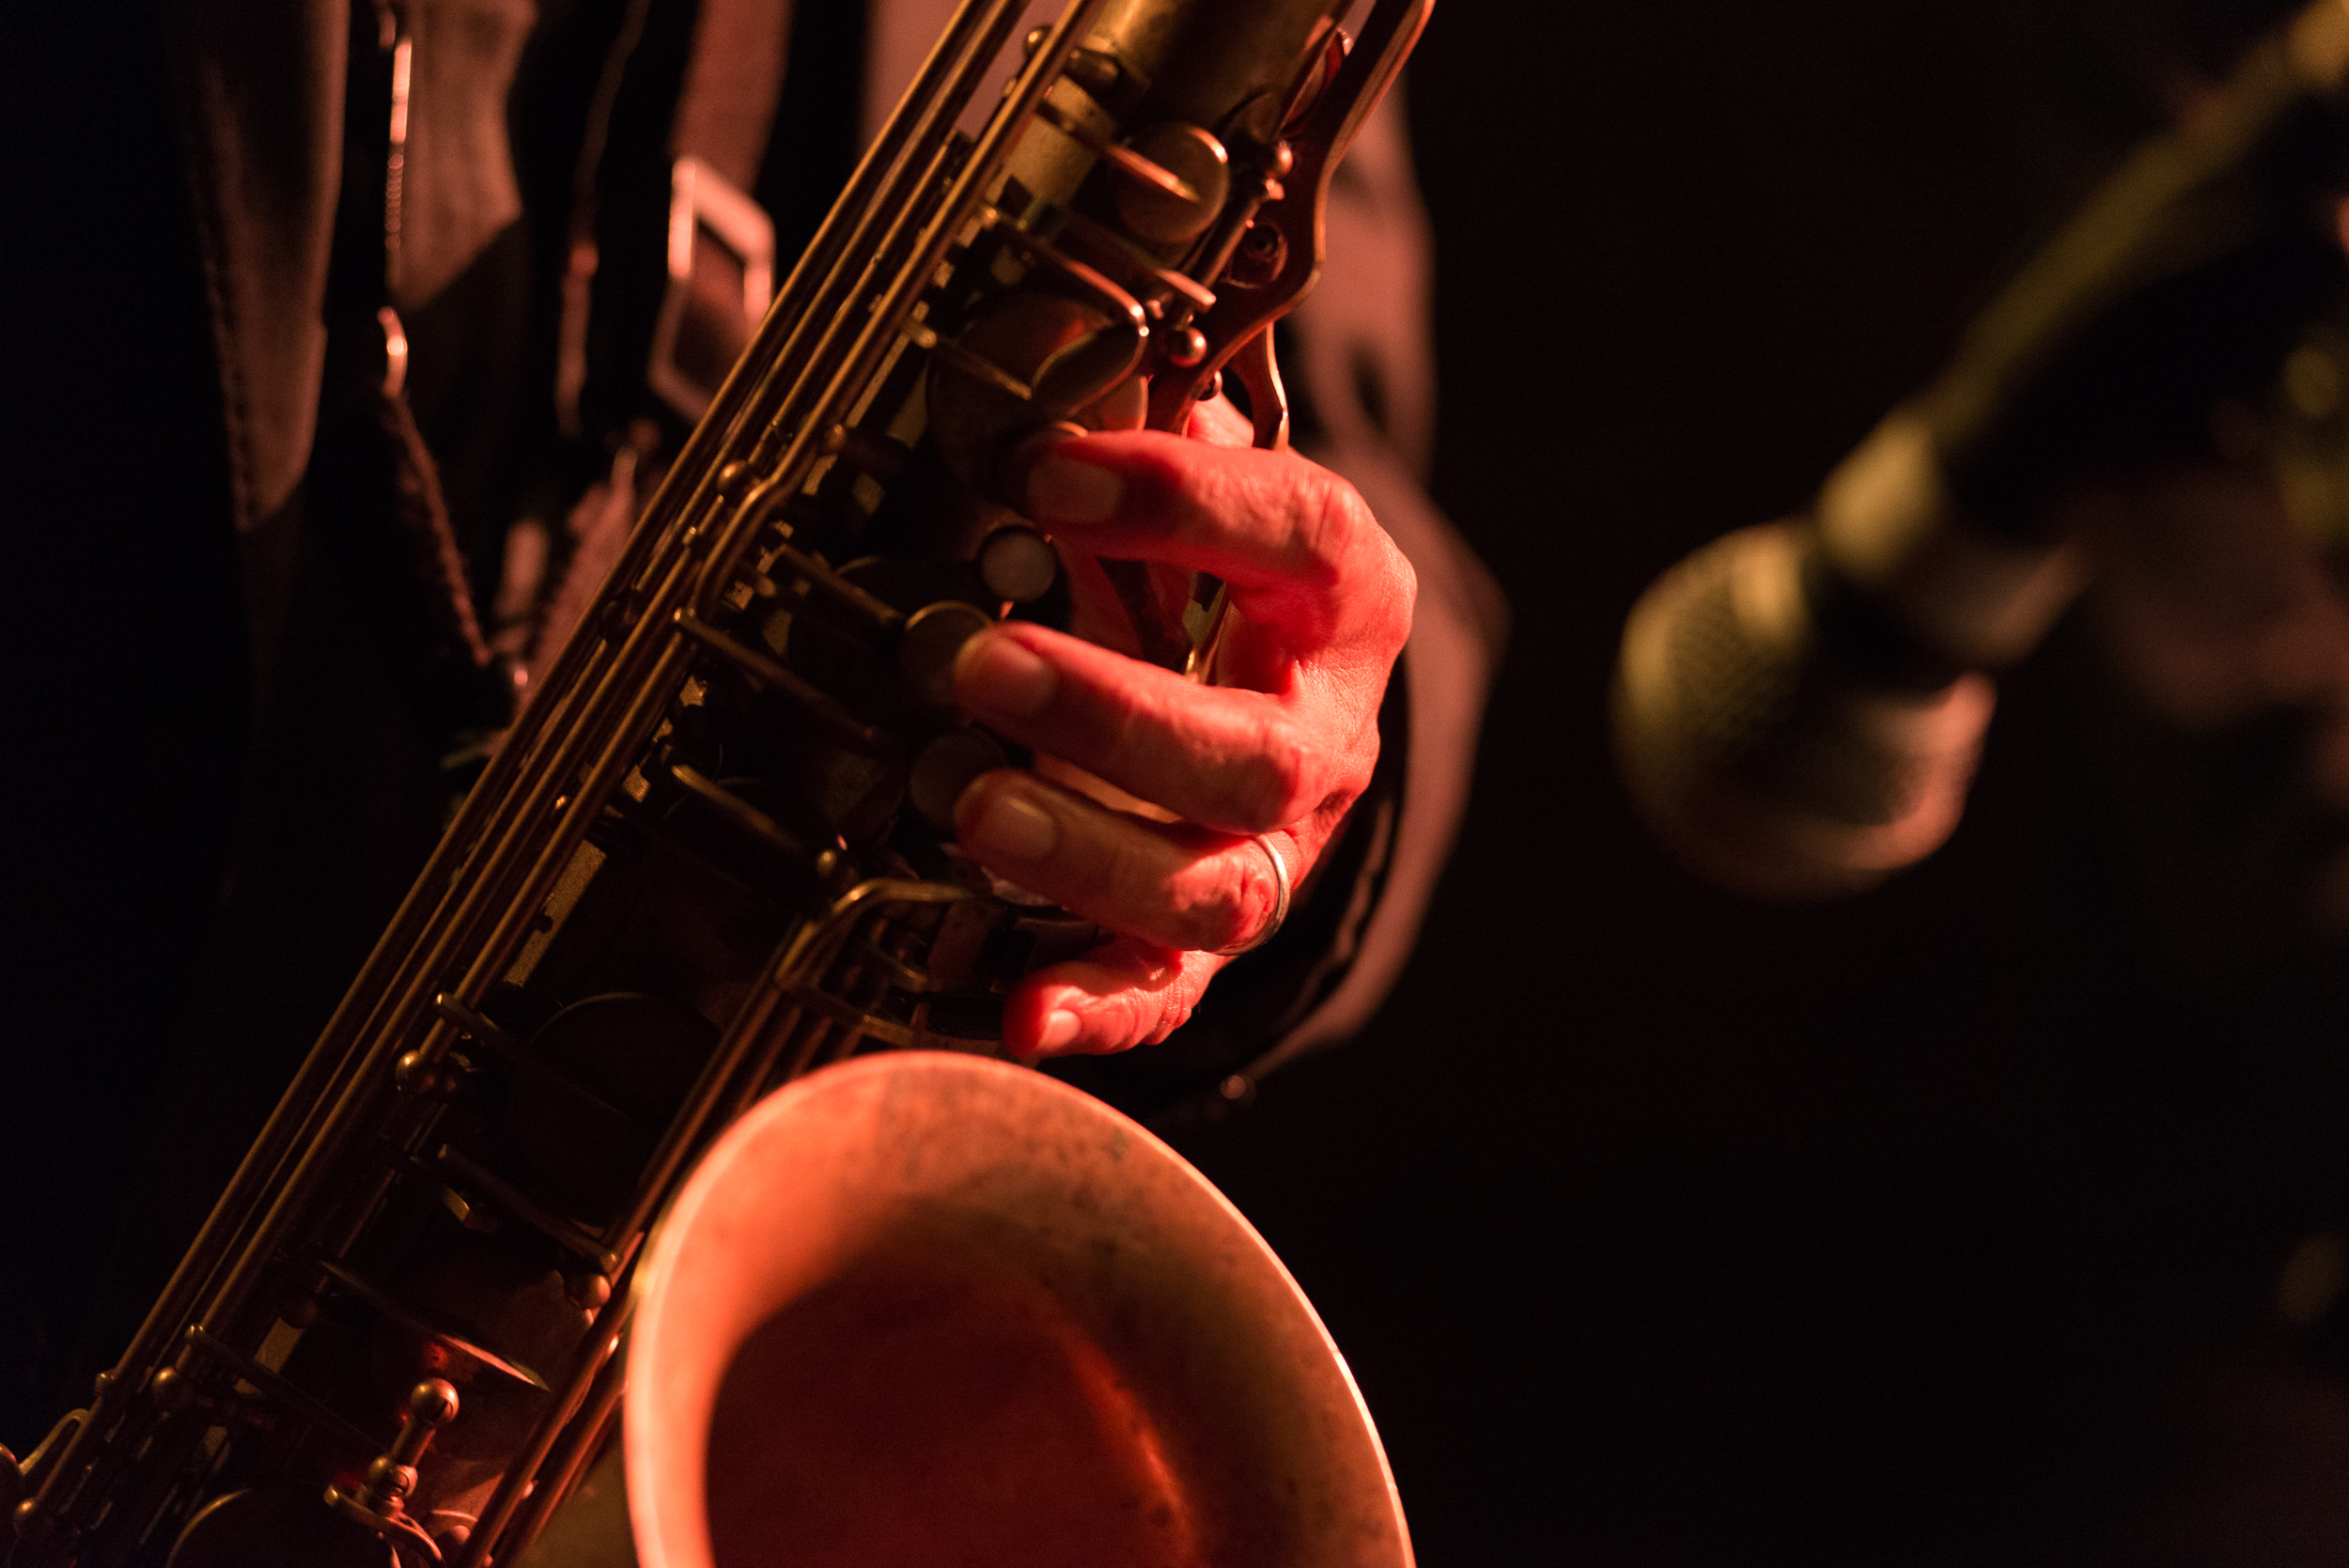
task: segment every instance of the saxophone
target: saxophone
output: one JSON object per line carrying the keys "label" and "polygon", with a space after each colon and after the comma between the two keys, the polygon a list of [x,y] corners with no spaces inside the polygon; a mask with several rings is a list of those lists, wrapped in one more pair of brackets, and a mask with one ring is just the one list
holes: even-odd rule
{"label": "saxophone", "polygon": [[[860,1356],[924,1396],[993,1368],[1050,1365],[1095,1436],[1126,1445],[1087,1496],[998,1520],[1003,1560],[1052,1560],[1050,1541],[1131,1561],[1408,1562],[1391,1479],[1345,1367],[1279,1264],[1196,1172],[1110,1110],[995,1056],[1002,994],[1021,973],[1091,945],[1093,928],[988,877],[955,849],[950,813],[966,782],[1019,757],[952,706],[955,652],[999,617],[1066,613],[1053,545],[1004,504],[1041,433],[1069,427],[1178,428],[1228,373],[1243,387],[1259,445],[1286,441],[1270,328],[1315,280],[1330,172],[1417,39],[1430,0],[1371,0],[1347,39],[1342,0],[1077,0],[1019,44],[1016,0],[966,0],[650,499],[597,599],[537,688],[129,1348],[23,1465],[0,1464],[14,1568],[320,1564],[482,1568],[568,1539],[694,1568],[739,1539],[780,1561],[904,1560],[908,1517],[947,1510],[958,1543],[998,1539],[926,1462],[922,1504],[886,1496],[831,1428],[776,1424],[793,1409],[869,1417],[872,1382],[823,1383]],[[1216,584],[1131,569],[1116,584],[1148,656],[1207,675],[1222,613]],[[776,1512],[783,1494],[874,1499],[861,1547]],[[943,1300],[942,1340],[873,1334]],[[1169,1417],[1158,1392],[1186,1382],[1207,1415]]]}

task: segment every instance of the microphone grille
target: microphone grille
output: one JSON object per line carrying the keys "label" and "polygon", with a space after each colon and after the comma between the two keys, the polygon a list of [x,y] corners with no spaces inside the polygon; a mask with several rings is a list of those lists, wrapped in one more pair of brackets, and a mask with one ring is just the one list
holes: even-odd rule
{"label": "microphone grille", "polygon": [[1738,892],[1771,898],[1814,898],[1858,890],[1933,851],[1956,825],[1992,705],[1991,683],[1975,674],[1923,692],[1872,681],[1841,665],[1823,649],[1802,584],[1808,526],[1780,522],[1721,538],[1666,573],[1643,595],[1627,622],[1616,676],[1613,719],[1617,757],[1627,793],[1661,841],[1693,870]]}

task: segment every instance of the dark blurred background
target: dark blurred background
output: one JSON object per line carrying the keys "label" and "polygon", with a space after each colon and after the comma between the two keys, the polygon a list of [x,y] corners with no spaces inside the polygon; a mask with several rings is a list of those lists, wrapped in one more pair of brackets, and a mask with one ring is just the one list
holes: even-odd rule
{"label": "dark blurred background", "polygon": [[1420,173],[1437,229],[1441,424],[1434,492],[1508,588],[1517,623],[1486,730],[1472,815],[1408,979],[1367,1039],[1268,1082],[1255,1113],[1184,1146],[1258,1223],[1320,1306],[1379,1421],[1425,1563],[1722,1564],[2349,1561],[2349,1407],[2338,1374],[2339,1223],[2349,1215],[2349,999],[2340,948],[2308,919],[2310,887],[2339,834],[2302,782],[2309,719],[2284,709],[2192,734],[2163,724],[2123,694],[2082,613],[2006,681],[1971,813],[1943,854],[1875,893],[1826,908],[1764,909],[1707,890],[1650,847],[1614,784],[1604,738],[1608,671],[1626,610],[1655,574],[1710,536],[1794,510],[1891,403],[1927,380],[1997,284],[2136,140],[2175,121],[2281,8],[2080,0],[1822,0],[1797,7],[1450,4],[1439,7],[1408,79]]}

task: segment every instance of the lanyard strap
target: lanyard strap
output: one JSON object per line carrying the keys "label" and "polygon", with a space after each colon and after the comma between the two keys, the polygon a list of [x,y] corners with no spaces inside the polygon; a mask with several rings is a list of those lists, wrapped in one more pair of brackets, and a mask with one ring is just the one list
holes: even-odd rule
{"label": "lanyard strap", "polygon": [[[631,0],[600,72],[576,165],[554,388],[558,421],[567,437],[610,446],[652,444],[639,426],[693,420],[762,316],[773,275],[772,225],[746,193],[758,177],[775,118],[791,33],[791,0],[700,0],[682,63],[659,45],[676,24],[681,0]],[[636,147],[613,146],[614,123],[648,117],[640,98],[664,95],[670,98],[665,159],[654,165]]]}

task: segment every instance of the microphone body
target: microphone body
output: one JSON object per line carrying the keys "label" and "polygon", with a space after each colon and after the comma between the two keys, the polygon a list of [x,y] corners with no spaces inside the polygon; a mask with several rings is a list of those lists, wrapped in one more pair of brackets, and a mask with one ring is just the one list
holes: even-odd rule
{"label": "microphone body", "polygon": [[2084,582],[2079,555],[2055,521],[2066,493],[2105,474],[2212,455],[2209,411],[2217,398],[2258,395],[2304,322],[2349,279],[2335,209],[2349,136],[2349,3],[2321,0],[2259,46],[2191,125],[2142,147],[1979,316],[1942,375],[1891,414],[1831,474],[1806,515],[1718,539],[1659,578],[1630,613],[1618,666],[1613,707],[1616,751],[1629,796],[1666,845],[1698,872],[1749,895],[1805,899],[1856,891],[1934,851],[1957,825],[1994,703],[1991,675],[2034,647]]}

